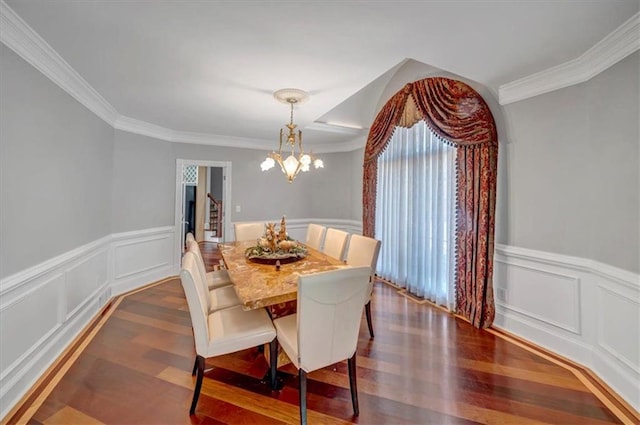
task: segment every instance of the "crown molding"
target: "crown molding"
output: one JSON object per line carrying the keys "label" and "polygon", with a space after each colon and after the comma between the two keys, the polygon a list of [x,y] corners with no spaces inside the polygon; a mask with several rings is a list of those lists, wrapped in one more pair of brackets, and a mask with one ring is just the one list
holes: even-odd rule
{"label": "crown molding", "polygon": [[316,121],[305,127],[305,130],[311,130],[327,132],[356,136],[360,135],[368,129],[364,128],[360,128],[328,123],[319,121]]}
{"label": "crown molding", "polygon": [[146,136],[157,139],[175,143],[183,143],[207,145],[264,150],[269,150],[271,146],[268,140],[253,139],[203,133],[177,131],[133,118],[120,115],[114,124],[114,127],[119,130]]}
{"label": "crown molding", "polygon": [[499,86],[499,104],[504,105],[577,84],[587,81],[631,54],[640,49],[640,11],[579,57],[575,59],[554,67]]}
{"label": "crown molding", "polygon": [[[276,145],[275,140],[243,138],[228,136],[203,133],[176,131],[140,120],[133,118],[120,115],[112,126],[119,130],[173,143],[183,143],[225,147],[250,149],[261,150],[272,150]],[[327,145],[323,146],[319,145],[307,145],[307,148],[317,153],[346,152],[355,150],[364,146],[365,138],[359,138],[349,142],[336,144],[336,146]]]}
{"label": "crown molding", "polygon": [[112,126],[118,116],[116,109],[105,99],[85,80],[40,36],[2,0],[0,4],[0,41],[47,77],[92,112]]}

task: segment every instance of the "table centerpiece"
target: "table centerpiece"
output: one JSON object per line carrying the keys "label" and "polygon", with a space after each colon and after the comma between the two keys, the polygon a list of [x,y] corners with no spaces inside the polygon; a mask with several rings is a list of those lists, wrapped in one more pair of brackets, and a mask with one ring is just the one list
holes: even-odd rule
{"label": "table centerpiece", "polygon": [[245,258],[253,262],[264,264],[281,264],[293,262],[300,260],[306,257],[307,251],[303,245],[289,237],[286,230],[286,221],[283,215],[280,225],[279,231],[276,231],[276,223],[265,223],[265,232],[263,236],[257,240],[257,245],[250,247],[245,250]]}

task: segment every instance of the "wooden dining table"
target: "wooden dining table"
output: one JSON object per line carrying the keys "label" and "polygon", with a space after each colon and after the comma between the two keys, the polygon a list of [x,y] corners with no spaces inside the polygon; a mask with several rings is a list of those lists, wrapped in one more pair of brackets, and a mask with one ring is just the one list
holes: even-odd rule
{"label": "wooden dining table", "polygon": [[234,242],[219,243],[218,247],[231,280],[244,309],[249,310],[266,307],[270,309],[270,313],[277,317],[285,315],[282,306],[289,305],[297,299],[297,281],[299,275],[328,271],[348,267],[344,262],[328,256],[308,246],[306,258],[294,262],[283,264],[278,268],[274,265],[257,263],[245,258],[245,249],[256,245],[256,241],[241,241]]}

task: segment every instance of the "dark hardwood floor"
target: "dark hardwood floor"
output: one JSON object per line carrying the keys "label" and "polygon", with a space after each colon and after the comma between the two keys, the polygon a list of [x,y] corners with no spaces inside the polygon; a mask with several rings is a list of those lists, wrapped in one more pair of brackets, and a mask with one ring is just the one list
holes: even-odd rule
{"label": "dark hardwood floor", "polygon": [[[531,424],[535,423],[586,424],[637,423],[639,419],[589,376],[578,378],[575,366],[561,367],[559,358],[549,353],[538,354],[530,344],[515,342],[497,332],[474,329],[465,321],[427,303],[414,301],[382,282],[376,282],[372,314],[377,337],[370,340],[365,319],[360,330],[357,363],[360,416],[353,418],[346,361],[309,374],[308,379],[309,424],[333,424],[353,422],[364,424]],[[284,388],[273,392],[262,379],[269,366],[256,348],[210,360],[196,414],[190,418],[188,414],[194,383],[191,372],[195,355],[189,313],[179,280],[174,278],[115,300],[100,322],[96,322],[69,351],[8,422],[36,424],[220,424],[224,423],[257,424],[299,423],[296,370],[290,365],[282,367]],[[203,254],[209,268],[218,263],[218,254],[211,244],[202,244]]]}

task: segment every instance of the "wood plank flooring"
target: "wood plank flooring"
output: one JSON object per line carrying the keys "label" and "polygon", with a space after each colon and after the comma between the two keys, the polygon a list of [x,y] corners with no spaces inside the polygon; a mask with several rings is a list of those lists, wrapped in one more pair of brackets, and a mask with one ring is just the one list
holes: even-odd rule
{"label": "wood plank flooring", "polygon": [[[516,342],[498,332],[474,329],[465,321],[427,303],[417,303],[383,282],[376,282],[373,303],[373,321],[377,337],[370,339],[364,319],[359,338],[357,365],[360,417],[352,417],[346,361],[308,375],[308,417],[311,424],[359,423],[364,424],[601,424],[638,423],[638,418],[589,375],[578,380],[575,367],[562,367],[562,359],[549,353],[538,355],[531,344]],[[75,345],[55,370],[45,378],[7,423],[50,424],[271,424],[298,423],[298,399],[296,370],[290,364],[281,368],[284,386],[281,391],[272,391],[262,379],[268,367],[262,354],[252,349],[212,359],[206,365],[213,368],[206,373],[196,416],[187,415],[195,383],[190,374],[195,356],[189,313],[179,280],[175,278],[118,299],[107,313],[103,323],[93,326],[95,336]],[[203,253],[209,269],[218,264],[217,251],[208,244],[202,244]]]}

